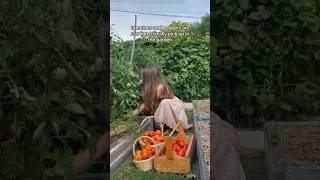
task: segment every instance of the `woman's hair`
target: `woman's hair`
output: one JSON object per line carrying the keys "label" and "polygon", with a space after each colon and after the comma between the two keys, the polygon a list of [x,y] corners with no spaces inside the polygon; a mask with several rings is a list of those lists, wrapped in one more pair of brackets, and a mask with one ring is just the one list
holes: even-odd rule
{"label": "woman's hair", "polygon": [[160,75],[156,69],[151,67],[148,67],[142,70],[143,97],[143,102],[145,106],[145,111],[148,113],[154,113],[157,104],[159,100],[157,97],[157,88],[159,84],[162,84],[164,87],[163,91],[161,95],[161,98],[168,99],[172,99],[173,97],[173,92],[167,83],[162,79]]}

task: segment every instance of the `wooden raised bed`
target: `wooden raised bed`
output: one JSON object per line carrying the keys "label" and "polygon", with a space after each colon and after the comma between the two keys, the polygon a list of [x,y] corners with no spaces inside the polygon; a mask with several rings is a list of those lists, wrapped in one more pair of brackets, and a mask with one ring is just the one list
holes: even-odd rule
{"label": "wooden raised bed", "polygon": [[[159,172],[172,173],[186,174],[190,172],[191,170],[191,165],[193,157],[195,146],[195,142],[194,137],[192,134],[190,138],[190,136],[185,136],[184,141],[188,143],[188,148],[186,152],[185,157],[181,157],[177,156],[175,152],[173,152],[173,159],[171,160],[167,159],[167,157],[161,157],[158,155],[155,156],[154,162],[154,166],[155,170]],[[165,151],[165,147],[160,151]],[[174,142],[176,137],[173,137]]]}
{"label": "wooden raised bed", "polygon": [[265,148],[266,164],[268,180],[320,180],[320,122],[271,122],[265,124]]}

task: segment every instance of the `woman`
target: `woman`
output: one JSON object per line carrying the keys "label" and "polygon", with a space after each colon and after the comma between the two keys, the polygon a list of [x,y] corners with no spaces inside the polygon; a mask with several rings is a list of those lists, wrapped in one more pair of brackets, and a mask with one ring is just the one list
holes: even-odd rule
{"label": "woman", "polygon": [[186,129],[188,129],[192,126],[188,124],[187,117],[185,111],[183,107],[183,103],[180,99],[176,97],[171,89],[166,82],[162,79],[157,71],[153,68],[146,68],[142,70],[142,71],[143,97],[143,102],[139,108],[132,113],[135,115],[139,115],[142,111],[149,115],[154,115],[158,117],[155,120],[156,127],[159,127],[162,122],[164,123],[166,127],[173,129],[180,120]]}

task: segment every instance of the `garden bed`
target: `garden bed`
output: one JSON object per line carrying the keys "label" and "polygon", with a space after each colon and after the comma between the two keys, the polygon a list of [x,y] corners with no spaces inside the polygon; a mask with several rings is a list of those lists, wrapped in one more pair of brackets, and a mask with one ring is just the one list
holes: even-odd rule
{"label": "garden bed", "polygon": [[110,144],[111,144],[116,141],[116,140],[121,138],[130,132],[138,128],[139,126],[139,125],[146,116],[138,116],[133,119],[129,120],[125,120],[112,123],[110,137]]}
{"label": "garden bed", "polygon": [[206,180],[210,178],[210,100],[194,100],[193,103],[194,128],[196,140],[197,148],[197,153],[199,161],[200,169],[200,173],[201,179]]}
{"label": "garden bed", "polygon": [[208,120],[204,120],[206,121],[195,121],[194,125],[195,131],[195,135],[197,143],[197,152],[200,168],[200,173],[201,179],[206,180],[210,178],[210,121]]}
{"label": "garden bed", "polygon": [[[268,179],[272,180],[285,179],[292,176],[292,174],[300,173],[301,177],[305,179],[309,179],[313,178],[320,179],[320,122],[288,122],[284,123],[268,123],[265,125],[266,151],[267,168],[268,174]],[[308,173],[312,171],[312,174]]]}

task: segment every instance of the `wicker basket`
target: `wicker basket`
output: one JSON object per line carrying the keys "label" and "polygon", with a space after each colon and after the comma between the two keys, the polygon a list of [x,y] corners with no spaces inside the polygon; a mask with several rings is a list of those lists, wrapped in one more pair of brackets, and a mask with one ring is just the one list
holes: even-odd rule
{"label": "wicker basket", "polygon": [[[133,161],[137,168],[143,171],[148,171],[152,169],[153,169],[153,164],[154,156],[153,156],[148,159],[144,160],[137,160],[133,159]],[[135,141],[133,145],[133,157],[135,154],[135,147],[137,142],[142,138],[147,138],[151,139],[151,142],[152,140],[154,144],[155,144],[154,140],[151,138],[147,136],[142,136],[138,137]],[[158,152],[156,148],[155,151],[156,154]]]}
{"label": "wicker basket", "polygon": [[[160,152],[163,147],[165,146],[165,142],[161,142],[163,143],[154,144],[150,146],[153,147],[155,148],[156,156],[158,153],[156,152]],[[146,121],[151,119],[152,118],[159,118],[156,116],[150,116],[146,117],[141,123],[140,126],[142,126]],[[162,123],[160,125],[161,133],[162,138],[163,136],[163,130],[164,128],[163,121],[161,121]],[[139,142],[141,145],[145,145],[142,141],[141,139],[143,138],[139,138]]]}

